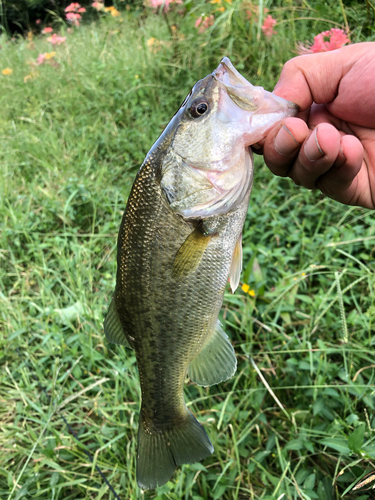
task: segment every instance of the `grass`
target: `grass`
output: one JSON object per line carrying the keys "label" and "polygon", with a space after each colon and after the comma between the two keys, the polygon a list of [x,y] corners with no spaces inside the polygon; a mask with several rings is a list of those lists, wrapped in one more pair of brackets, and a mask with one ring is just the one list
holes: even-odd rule
{"label": "grass", "polygon": [[[373,498],[371,491],[351,489],[362,475],[375,469],[374,253],[375,231],[372,212],[342,205],[272,175],[257,156],[255,182],[244,231],[244,271],[241,279],[255,292],[254,298],[240,289],[225,296],[222,318],[240,361],[236,376],[226,383],[206,389],[186,383],[186,400],[207,430],[216,452],[201,464],[184,465],[166,485],[153,492],[142,492],[135,483],[135,465],[138,410],[140,391],[134,355],[124,348],[107,343],[101,326],[115,282],[117,231],[134,176],[149,148],[196,80],[211,72],[225,53],[252,82],[272,89],[283,63],[292,56],[296,41],[304,41],[334,24],[354,26],[351,41],[374,40],[372,11],[353,1],[344,11],[337,2],[262,2],[280,22],[271,41],[258,36],[258,22],[245,20],[241,2],[235,1],[216,20],[211,30],[198,37],[193,26],[196,17],[216,5],[193,2],[187,3],[185,17],[172,12],[166,22],[162,16],[134,9],[119,18],[106,18],[69,33],[66,44],[56,48],[55,65],[40,65],[25,83],[22,78],[34,72],[27,62],[52,49],[44,39],[1,41],[2,66],[14,69],[10,76],[1,76],[0,225],[0,497],[6,499],[115,499],[94,466],[98,465],[121,499],[332,499],[364,500]],[[146,43],[152,37],[163,42],[155,53]],[[62,415],[78,436],[78,442],[68,431]],[[85,450],[94,457],[94,465],[88,459]]]}

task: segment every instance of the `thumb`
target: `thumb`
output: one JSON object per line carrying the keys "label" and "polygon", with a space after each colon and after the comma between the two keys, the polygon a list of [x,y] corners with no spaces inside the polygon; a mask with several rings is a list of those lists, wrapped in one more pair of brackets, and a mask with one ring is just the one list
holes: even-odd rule
{"label": "thumb", "polygon": [[310,107],[313,102],[320,104],[325,104],[333,102],[338,94],[340,82],[359,59],[370,51],[373,52],[375,48],[375,44],[370,42],[365,43],[354,44],[337,50],[300,56],[289,60],[284,66],[278,82],[274,90],[274,94],[296,103],[299,107],[300,111],[304,111]]}

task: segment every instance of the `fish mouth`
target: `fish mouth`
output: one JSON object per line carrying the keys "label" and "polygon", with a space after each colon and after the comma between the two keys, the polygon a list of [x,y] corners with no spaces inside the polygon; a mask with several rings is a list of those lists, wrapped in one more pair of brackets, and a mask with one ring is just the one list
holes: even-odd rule
{"label": "fish mouth", "polygon": [[221,61],[218,67],[212,74],[214,78],[227,92],[230,97],[238,106],[247,111],[256,112],[258,111],[264,114],[271,113],[282,113],[286,116],[294,116],[298,111],[298,107],[295,103],[286,100],[274,94],[263,89],[262,87],[254,86],[236,70],[228,57],[224,57]]}

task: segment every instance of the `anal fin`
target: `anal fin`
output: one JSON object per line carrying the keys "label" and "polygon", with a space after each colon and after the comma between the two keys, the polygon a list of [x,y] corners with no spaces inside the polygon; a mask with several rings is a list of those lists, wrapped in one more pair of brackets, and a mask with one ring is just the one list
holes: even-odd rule
{"label": "anal fin", "polygon": [[228,337],[222,328],[219,320],[214,331],[207,340],[202,349],[193,361],[189,365],[188,370],[188,374],[191,380],[197,384],[203,386],[207,386],[214,385],[229,379],[233,376],[236,371],[237,365],[234,349],[230,342]]}
{"label": "anal fin", "polygon": [[134,348],[130,344],[128,339],[125,334],[117,311],[114,299],[112,299],[109,308],[107,315],[104,321],[104,330],[107,340],[112,343],[123,345],[130,348]]}
{"label": "anal fin", "polygon": [[210,241],[211,241],[212,236],[204,236],[199,228],[196,228],[186,239],[178,251],[174,260],[172,273],[175,278],[180,277],[184,277],[196,270]]}
{"label": "anal fin", "polygon": [[233,255],[229,274],[230,286],[233,294],[237,288],[239,284],[242,267],[243,254],[242,253],[242,234],[240,234],[235,247]]}

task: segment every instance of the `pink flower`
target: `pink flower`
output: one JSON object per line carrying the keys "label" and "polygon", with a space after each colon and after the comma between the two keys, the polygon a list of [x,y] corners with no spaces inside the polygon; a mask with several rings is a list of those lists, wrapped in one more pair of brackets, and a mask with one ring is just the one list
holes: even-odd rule
{"label": "pink flower", "polygon": [[78,11],[81,7],[79,3],[71,3],[70,5],[65,8],[65,12],[73,12]]}
{"label": "pink flower", "polygon": [[319,34],[314,37],[314,43],[310,46],[306,46],[301,43],[297,44],[297,51],[300,55],[314,53],[329,51],[334,50],[340,48],[350,42],[348,35],[343,29],[332,28],[331,30],[323,32]]}
{"label": "pink flower", "polygon": [[41,19],[36,19],[35,24],[38,25],[41,23]]}
{"label": "pink flower", "polygon": [[86,12],[86,10],[83,6],[82,8],[79,3],[74,3],[74,2],[69,5],[69,6],[65,8],[65,12],[67,12],[66,17],[68,21],[69,21],[76,26],[80,25],[79,19],[80,20],[82,16],[79,14]]}
{"label": "pink flower", "polygon": [[52,59],[56,56],[56,52],[52,51],[54,52],[39,54],[39,55],[36,62],[37,65],[40,65],[48,61],[51,63],[49,64],[53,63]]}
{"label": "pink flower", "polygon": [[269,15],[264,19],[264,22],[261,28],[265,36],[269,37],[270,38],[275,34],[277,33],[273,28],[277,22],[277,20],[271,17],[273,16]]}
{"label": "pink flower", "polygon": [[103,10],[104,8],[104,3],[103,3],[99,1],[96,1],[92,3],[92,8],[93,6],[96,10],[100,11],[98,10]]}
{"label": "pink flower", "polygon": [[148,0],[148,5],[154,9],[155,11],[160,7],[163,5],[164,5],[163,10],[163,12],[168,12],[170,4],[173,3],[182,4],[182,0]]}
{"label": "pink flower", "polygon": [[211,26],[213,25],[214,21],[214,15],[209,15],[211,16],[204,16],[203,19],[201,15],[195,22],[195,26],[198,30],[198,33],[202,33]]}
{"label": "pink flower", "polygon": [[55,32],[51,37],[47,38],[47,42],[48,41],[54,45],[60,45],[60,44],[65,42],[66,41],[66,37],[64,37],[58,36]]}
{"label": "pink flower", "polygon": [[152,8],[156,9],[163,5],[164,3],[164,9],[167,10],[169,9],[169,5],[171,0],[149,0],[149,3]]}
{"label": "pink flower", "polygon": [[53,28],[51,27],[46,27],[40,32],[43,34],[45,34],[53,32]]}
{"label": "pink flower", "polygon": [[37,59],[37,65],[40,65],[44,63],[46,58],[45,54],[39,54],[38,58]]}
{"label": "pink flower", "polygon": [[66,16],[67,20],[76,26],[78,26],[80,25],[79,20],[80,20],[82,16],[81,15],[77,13],[70,12],[66,14]]}

